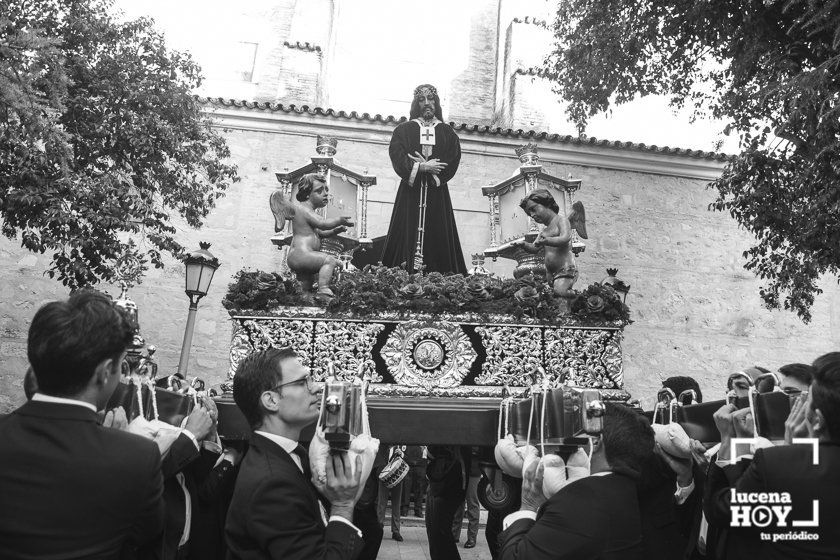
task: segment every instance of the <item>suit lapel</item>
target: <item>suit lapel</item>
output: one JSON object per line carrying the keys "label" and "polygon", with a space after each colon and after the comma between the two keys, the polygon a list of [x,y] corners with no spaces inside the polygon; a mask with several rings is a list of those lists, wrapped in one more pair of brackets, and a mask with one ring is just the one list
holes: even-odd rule
{"label": "suit lapel", "polygon": [[270,461],[278,461],[287,467],[284,469],[293,471],[299,482],[302,487],[306,488],[310,495],[315,509],[319,511],[318,518],[322,521],[319,508],[323,506],[324,510],[328,512],[330,507],[328,502],[323,498],[309,479],[304,474],[291,457],[280,445],[259,434],[253,433],[249,444],[256,447],[266,455]]}

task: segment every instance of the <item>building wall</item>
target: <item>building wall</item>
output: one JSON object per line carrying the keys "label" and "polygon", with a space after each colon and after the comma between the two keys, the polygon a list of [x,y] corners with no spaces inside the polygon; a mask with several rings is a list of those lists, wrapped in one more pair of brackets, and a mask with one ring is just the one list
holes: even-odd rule
{"label": "building wall", "polygon": [[558,107],[558,97],[552,93],[548,82],[536,74],[536,70],[541,69],[554,39],[551,29],[552,13],[552,3],[541,0],[530,0],[522,1],[502,0],[499,5],[499,21],[501,32],[499,36],[499,70],[497,74],[497,93],[495,107],[496,125],[506,128],[533,130],[546,130],[565,133],[566,121]]}
{"label": "building wall", "polygon": [[[726,215],[706,210],[714,194],[704,186],[720,164],[695,158],[557,141],[540,140],[542,162],[553,175],[582,179],[579,197],[586,207],[590,240],[578,262],[581,272],[578,289],[603,278],[607,267],[618,267],[620,276],[632,286],[628,299],[634,322],[625,329],[624,356],[626,388],[649,405],[662,378],[676,374],[695,375],[707,396],[721,395],[727,374],[753,364],[776,367],[791,361],[811,361],[816,355],[836,348],[840,316],[840,292],[834,282],[825,282],[825,293],[817,298],[811,325],[803,325],[792,313],[763,310],[758,294],[759,281],[742,269],[742,253],[751,241]],[[282,254],[268,241],[273,233],[273,219],[267,198],[277,185],[273,172],[302,165],[313,155],[316,134],[332,134],[339,139],[337,159],[346,166],[376,174],[379,183],[370,192],[370,229],[373,236],[385,234],[398,182],[387,157],[387,144],[394,125],[340,118],[231,108],[216,110],[243,180],[230,188],[199,232],[178,223],[179,240],[188,248],[196,247],[199,240],[212,242],[211,251],[222,260],[209,294],[200,302],[189,372],[214,384],[227,378],[231,324],[221,302],[232,276],[241,268],[279,270]],[[23,400],[21,381],[26,368],[26,334],[33,314],[42,303],[67,296],[66,289],[43,276],[49,265],[47,256],[26,253],[16,242],[2,238],[0,248],[0,412],[8,411]],[[509,177],[518,165],[513,149],[525,140],[461,130],[462,164],[450,187],[465,257],[483,250],[489,242],[487,204],[479,188]],[[182,264],[169,259],[163,270],[153,270],[129,293],[139,306],[142,331],[148,343],[156,345],[161,376],[176,370],[187,312]],[[486,263],[495,274],[509,275],[512,263]],[[112,286],[104,286],[115,297],[120,291]]]}
{"label": "building wall", "polygon": [[450,119],[456,122],[468,122],[486,126],[492,123],[496,93],[497,39],[498,0],[481,0],[475,9],[469,22],[469,57],[467,67],[453,79],[450,87],[452,94],[448,114]]}

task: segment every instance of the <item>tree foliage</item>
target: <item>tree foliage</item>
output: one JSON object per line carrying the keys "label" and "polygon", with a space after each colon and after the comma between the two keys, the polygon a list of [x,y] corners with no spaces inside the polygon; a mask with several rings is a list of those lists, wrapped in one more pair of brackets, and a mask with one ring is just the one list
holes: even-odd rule
{"label": "tree foliage", "polygon": [[837,274],[840,257],[840,0],[561,0],[554,28],[557,43],[545,64],[567,106],[571,118],[582,128],[589,117],[642,95],[667,95],[674,107],[691,106],[695,113],[727,121],[726,133],[738,133],[741,153],[732,159],[721,177],[711,185],[718,193],[711,209],[728,213],[757,238],[754,246],[744,252],[745,267],[764,280],[760,294],[768,307],[794,310],[805,322],[809,321],[821,274]]}
{"label": "tree foliage", "polygon": [[0,4],[0,208],[3,235],[20,239],[25,248],[38,253],[53,252],[49,275],[74,288],[113,279],[117,262],[127,255],[139,259],[143,269],[150,263],[161,268],[163,254],[180,255],[183,249],[176,239],[171,216],[180,215],[190,226],[198,227],[231,182],[237,180],[235,167],[226,161],[230,153],[222,137],[213,130],[192,90],[200,84],[200,69],[189,55],[169,50],[149,19],[121,22],[112,13],[110,0],[6,0]]}

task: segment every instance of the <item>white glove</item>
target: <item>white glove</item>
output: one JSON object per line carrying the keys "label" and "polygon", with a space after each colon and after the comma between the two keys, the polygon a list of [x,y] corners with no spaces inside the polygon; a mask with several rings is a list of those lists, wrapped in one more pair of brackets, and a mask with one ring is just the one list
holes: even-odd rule
{"label": "white glove", "polygon": [[[362,456],[362,474],[360,479],[362,483],[359,488],[356,497],[357,502],[364,489],[364,483],[370,475],[375,457],[379,448],[380,441],[366,434],[354,436],[348,452],[349,463],[354,475],[356,456]],[[329,445],[326,440],[322,429],[318,427],[309,447],[309,458],[312,471],[312,482],[321,493],[325,494],[326,482],[326,463],[329,457]]]}
{"label": "white glove", "polygon": [[147,420],[141,416],[138,416],[127,425],[127,431],[147,438],[152,440],[157,444],[162,457],[166,455],[172,445],[182,432],[181,428],[176,427],[159,420]]}
{"label": "white glove", "polygon": [[654,429],[655,439],[666,453],[675,457],[684,459],[691,457],[691,446],[690,439],[680,424],[672,423],[667,425],[657,424],[653,424],[652,427]]}
{"label": "white glove", "polygon": [[551,497],[567,484],[567,478],[566,465],[563,459],[559,455],[551,453],[541,458],[540,461],[544,467],[543,480],[543,493],[547,499]]}
{"label": "white glove", "polygon": [[513,434],[508,434],[506,437],[498,441],[494,450],[494,456],[497,462],[504,473],[517,478],[522,478],[522,474],[526,455],[531,449],[535,455],[537,452],[536,448],[532,446],[525,446],[517,447]]}

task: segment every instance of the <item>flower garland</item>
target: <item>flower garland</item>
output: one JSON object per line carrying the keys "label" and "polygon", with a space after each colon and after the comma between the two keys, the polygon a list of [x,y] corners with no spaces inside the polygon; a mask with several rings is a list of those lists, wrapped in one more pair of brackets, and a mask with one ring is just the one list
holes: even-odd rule
{"label": "flower garland", "polygon": [[[472,313],[482,315],[507,315],[517,318],[526,316],[547,323],[569,313],[578,319],[595,322],[610,321],[630,323],[629,309],[609,285],[593,284],[567,301],[555,295],[549,285],[540,278],[531,275],[518,279],[503,279],[487,275],[464,276],[459,274],[443,274],[436,272],[412,274],[401,268],[391,268],[380,265],[369,265],[358,271],[341,273],[331,287],[336,297],[324,306],[329,312],[354,314],[360,316],[375,315],[382,312],[442,314]],[[284,278],[280,274],[242,269],[236,274],[222,303],[231,312],[253,311],[268,312],[282,306],[305,306],[320,305],[309,292],[304,291],[297,280]]]}

